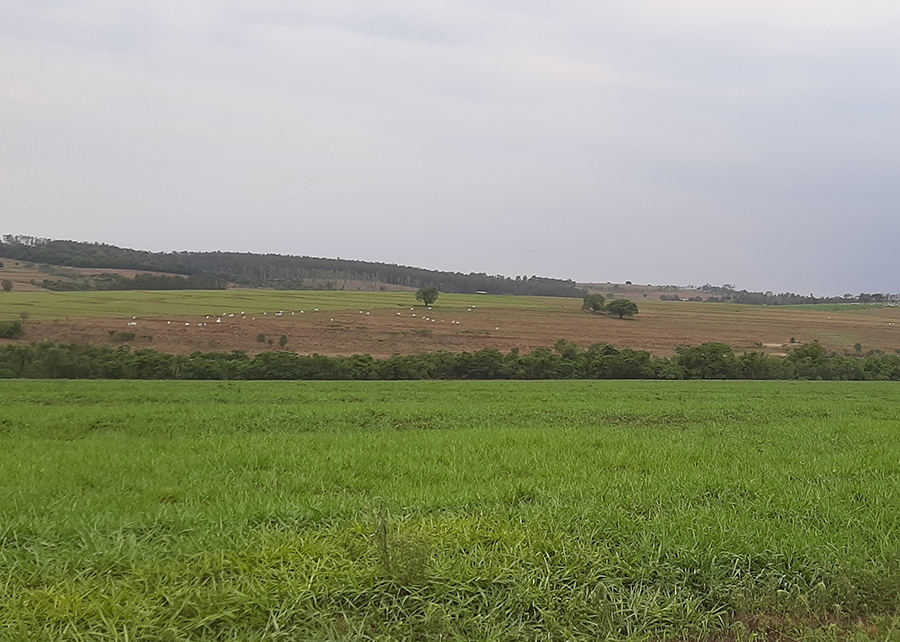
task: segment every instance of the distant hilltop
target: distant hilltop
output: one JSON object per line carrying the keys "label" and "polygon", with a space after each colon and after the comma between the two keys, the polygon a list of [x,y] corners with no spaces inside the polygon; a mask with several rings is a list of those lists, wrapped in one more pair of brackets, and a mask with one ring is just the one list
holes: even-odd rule
{"label": "distant hilltop", "polygon": [[439,271],[387,263],[290,255],[228,252],[150,252],[94,242],[83,242],[4,234],[0,239],[0,257],[34,265],[22,284],[23,289],[76,290],[140,290],[258,288],[300,290],[412,291],[431,285],[446,293],[569,297],[581,297],[591,293],[638,300],[697,301],[758,305],[853,304],[899,304],[900,295],[885,293],[858,293],[834,297],[739,290],[731,284],[694,286],[594,283],[579,283],[575,281],[535,276],[509,276]]}
{"label": "distant hilltop", "polygon": [[590,293],[598,293],[610,298],[627,298],[637,300],[645,299],[676,302],[680,301],[733,303],[752,305],[799,305],[822,304],[886,304],[895,305],[900,303],[900,294],[874,293],[845,294],[841,296],[818,297],[813,294],[803,295],[789,292],[775,293],[771,291],[757,292],[736,289],[733,285],[714,286],[707,283],[703,286],[655,285],[626,284],[581,283],[578,285]]}
{"label": "distant hilltop", "polygon": [[[534,276],[514,278],[483,273],[446,272],[386,263],[289,255],[224,252],[152,252],[119,247],[107,244],[48,239],[29,236],[4,235],[0,244],[0,256],[14,260],[56,266],[62,268],[142,271],[187,277],[198,283],[208,283],[215,287],[224,287],[228,283],[241,287],[262,287],[304,290],[379,290],[416,289],[432,285],[447,293],[582,297],[585,293],[574,281]],[[72,274],[62,273],[63,280],[44,279],[40,284],[47,289],[101,289],[110,279],[87,278],[75,279]]]}

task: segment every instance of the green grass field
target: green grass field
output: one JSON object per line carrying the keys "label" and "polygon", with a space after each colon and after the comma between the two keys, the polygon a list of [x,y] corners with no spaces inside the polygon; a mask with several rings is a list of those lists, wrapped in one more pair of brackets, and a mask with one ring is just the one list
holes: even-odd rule
{"label": "green grass field", "polygon": [[[401,292],[304,291],[242,290],[67,292],[5,292],[0,300],[0,320],[19,318],[24,312],[31,319],[39,320],[70,317],[99,318],[160,318],[247,312],[253,314],[272,313],[276,311],[330,310],[395,308],[422,305],[415,301],[414,293]],[[582,300],[569,298],[442,294],[437,305],[442,309],[464,308],[471,305],[528,310],[563,309],[580,309]]]}
{"label": "green grass field", "polygon": [[900,388],[895,384],[788,382],[492,382],[226,383],[1,381],[0,391],[0,640],[252,640],[353,639],[463,640],[742,639],[900,639]]}
{"label": "green grass field", "polygon": [[[30,319],[43,320],[71,317],[76,318],[157,318],[236,313],[260,314],[264,312],[312,310],[333,311],[358,308],[371,310],[419,305],[411,292],[299,291],[241,289],[237,290],[72,292],[5,292],[0,300],[0,320],[18,319],[24,312]],[[862,314],[883,309],[882,305],[855,305],[755,306],[728,304],[695,304],[687,302],[676,303],[647,300],[639,302],[641,308],[675,315],[696,315],[698,310],[709,316],[742,314],[746,316],[771,315],[773,310],[816,313],[827,312]],[[435,306],[441,310],[466,308],[473,305],[491,308],[546,311],[557,310],[578,311],[582,300],[575,298],[442,294]]]}

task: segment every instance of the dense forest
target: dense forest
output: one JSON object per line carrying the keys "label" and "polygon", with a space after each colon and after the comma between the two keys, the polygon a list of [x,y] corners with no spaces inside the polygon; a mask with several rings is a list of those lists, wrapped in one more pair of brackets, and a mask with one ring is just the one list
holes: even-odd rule
{"label": "dense forest", "polygon": [[[418,288],[433,286],[446,293],[475,293],[575,297],[582,297],[584,293],[574,281],[533,276],[515,278],[477,273],[453,273],[384,263],[287,255],[220,252],[179,252],[159,253],[123,248],[105,244],[5,235],[0,243],[0,256],[22,261],[75,268],[124,269],[163,272],[195,277],[211,275],[218,279],[252,287],[271,287],[283,289],[339,289],[342,281],[365,281]],[[60,283],[47,281],[56,289],[65,288]]]}
{"label": "dense forest", "polygon": [[300,355],[290,351],[266,351],[251,358],[244,352],[198,352],[188,355],[164,354],[151,349],[132,350],[126,345],[116,348],[49,341],[0,345],[0,378],[132,379],[223,380],[403,380],[431,379],[444,380],[492,379],[538,380],[543,379],[757,379],[900,380],[900,354],[875,351],[864,356],[850,357],[828,352],[816,342],[795,347],[787,356],[768,355],[761,352],[735,353],[731,347],[717,342],[679,348],[675,357],[654,357],[647,352],[617,348],[608,344],[596,344],[585,348],[561,338],[552,348],[539,348],[526,355],[513,350],[505,354],[495,349],[456,353],[442,351],[378,359],[365,354],[349,356]]}

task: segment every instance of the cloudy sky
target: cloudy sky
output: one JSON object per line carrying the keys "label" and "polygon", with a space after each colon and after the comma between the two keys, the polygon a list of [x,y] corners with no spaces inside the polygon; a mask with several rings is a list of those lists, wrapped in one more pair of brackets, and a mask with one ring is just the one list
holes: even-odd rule
{"label": "cloudy sky", "polygon": [[286,253],[385,261],[448,270],[661,284],[733,283],[741,288],[823,294],[900,290],[900,3],[893,1],[767,0],[428,0],[4,0],[0,5],[0,232],[95,241],[153,250],[225,250]]}

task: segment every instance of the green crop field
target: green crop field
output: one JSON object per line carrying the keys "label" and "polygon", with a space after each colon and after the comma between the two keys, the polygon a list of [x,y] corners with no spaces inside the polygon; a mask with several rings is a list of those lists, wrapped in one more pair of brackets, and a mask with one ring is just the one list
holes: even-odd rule
{"label": "green crop field", "polygon": [[[418,305],[412,292],[287,291],[242,289],[238,290],[148,291],[76,292],[4,292],[0,308],[0,320],[17,318],[24,313],[36,320],[70,317],[97,318],[157,318],[238,313],[259,314],[280,311],[311,312],[317,308],[321,311],[392,308]],[[526,310],[563,309],[581,309],[581,299],[542,297],[518,297],[485,295],[441,294],[439,302],[441,309],[456,309],[474,305]]]}
{"label": "green crop field", "polygon": [[0,640],[601,640],[900,639],[900,386],[888,383],[764,382],[403,382],[287,383],[1,381],[0,391]]}

